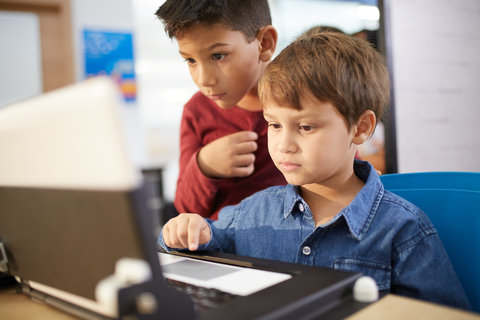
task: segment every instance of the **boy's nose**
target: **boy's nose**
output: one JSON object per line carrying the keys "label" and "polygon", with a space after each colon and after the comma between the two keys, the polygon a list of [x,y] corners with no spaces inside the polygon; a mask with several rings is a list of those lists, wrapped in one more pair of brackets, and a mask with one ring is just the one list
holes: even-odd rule
{"label": "boy's nose", "polygon": [[209,68],[205,66],[201,66],[198,71],[198,82],[199,86],[205,87],[209,87],[213,86],[217,84],[217,79],[215,76],[214,71]]}
{"label": "boy's nose", "polygon": [[297,151],[298,147],[294,139],[291,134],[286,131],[285,131],[278,137],[277,144],[277,150],[283,153],[293,153]]}

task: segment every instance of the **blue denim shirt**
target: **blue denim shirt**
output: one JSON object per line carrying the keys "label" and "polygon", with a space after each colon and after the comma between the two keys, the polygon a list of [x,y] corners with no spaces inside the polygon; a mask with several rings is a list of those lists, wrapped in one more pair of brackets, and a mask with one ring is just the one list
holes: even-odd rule
{"label": "blue denim shirt", "polygon": [[[389,292],[466,309],[470,309],[469,303],[453,269],[436,230],[427,216],[417,207],[400,197],[384,189],[378,175],[369,163],[355,160],[355,173],[365,184],[352,202],[327,223],[316,227],[311,210],[308,205],[299,194],[298,187],[292,185],[272,187],[259,192],[247,198],[237,205],[223,208],[220,212],[218,221],[207,220],[212,232],[212,239],[208,243],[199,246],[198,250],[227,252],[235,254],[363,273],[375,279],[381,292]],[[164,242],[162,233],[159,238],[159,244],[169,251]]]}

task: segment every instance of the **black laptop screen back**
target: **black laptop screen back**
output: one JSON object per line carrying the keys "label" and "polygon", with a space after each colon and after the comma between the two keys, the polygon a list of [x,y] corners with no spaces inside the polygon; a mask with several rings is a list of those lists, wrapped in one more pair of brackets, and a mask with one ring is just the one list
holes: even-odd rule
{"label": "black laptop screen back", "polygon": [[120,191],[90,191],[0,187],[0,237],[7,251],[10,272],[24,279],[31,280],[94,300],[95,285],[102,279],[114,273],[115,262],[122,257],[143,258],[131,211],[132,207],[129,193]]}

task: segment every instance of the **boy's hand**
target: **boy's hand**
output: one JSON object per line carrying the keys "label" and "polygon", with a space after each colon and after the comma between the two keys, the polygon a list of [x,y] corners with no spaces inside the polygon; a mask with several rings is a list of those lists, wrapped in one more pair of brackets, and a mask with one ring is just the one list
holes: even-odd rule
{"label": "boy's hand", "polygon": [[204,175],[210,178],[219,178],[246,177],[253,173],[254,167],[255,155],[252,153],[257,150],[257,145],[256,141],[258,137],[257,133],[250,131],[241,131],[225,136],[214,141],[203,147],[198,154],[197,161],[200,169]]}
{"label": "boy's hand", "polygon": [[163,229],[163,238],[166,245],[171,248],[176,248],[183,249],[187,248],[191,251],[194,251],[198,249],[199,244],[204,244],[211,240],[211,233],[207,222],[198,214],[193,214],[183,213],[176,217],[169,220]]}

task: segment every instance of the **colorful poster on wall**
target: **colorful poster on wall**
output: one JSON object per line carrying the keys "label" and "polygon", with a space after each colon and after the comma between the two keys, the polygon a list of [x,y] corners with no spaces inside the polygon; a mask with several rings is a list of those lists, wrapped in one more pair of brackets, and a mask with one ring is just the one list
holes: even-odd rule
{"label": "colorful poster on wall", "polygon": [[128,33],[122,33],[104,32],[89,30],[84,30],[85,66],[85,77],[87,78],[99,75],[109,75],[117,82],[127,102],[132,102],[136,100],[136,87],[134,65],[133,47],[132,34]]}

